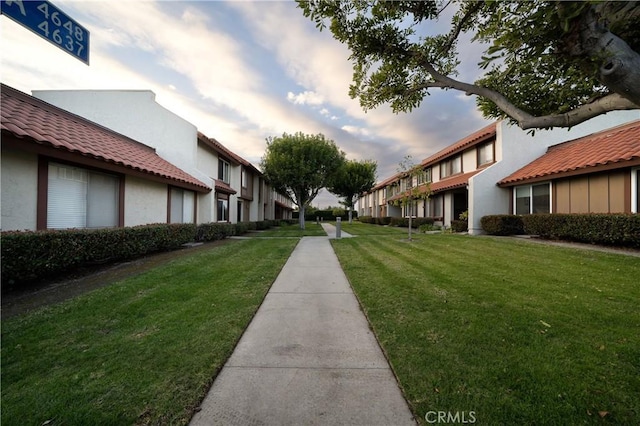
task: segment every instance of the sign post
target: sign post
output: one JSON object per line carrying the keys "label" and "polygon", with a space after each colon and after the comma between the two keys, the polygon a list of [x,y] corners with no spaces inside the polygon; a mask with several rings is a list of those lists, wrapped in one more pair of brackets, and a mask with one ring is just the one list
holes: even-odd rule
{"label": "sign post", "polygon": [[1,13],[83,62],[89,66],[89,46],[90,36],[89,31],[48,1],[44,0],[36,1],[16,0],[1,0]]}

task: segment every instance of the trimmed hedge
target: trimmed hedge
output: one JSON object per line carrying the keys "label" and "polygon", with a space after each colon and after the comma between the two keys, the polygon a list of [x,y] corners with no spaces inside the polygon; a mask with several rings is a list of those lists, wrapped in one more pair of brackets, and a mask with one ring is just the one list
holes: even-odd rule
{"label": "trimmed hedge", "polygon": [[131,227],[92,230],[82,229],[35,231],[12,231],[2,232],[1,258],[2,293],[21,285],[70,272],[77,268],[128,260],[153,253],[174,250],[189,242],[208,242],[222,239],[235,235],[240,235],[250,230],[263,229],[278,225],[279,221],[268,220],[257,222],[244,222],[236,224],[223,223],[191,224],[155,224]]}
{"label": "trimmed hedge", "polygon": [[522,234],[537,235],[543,238],[554,239],[613,246],[640,248],[640,215],[636,214],[534,214],[521,216],[511,215],[498,215],[486,216],[481,219],[483,230],[489,234],[496,235],[511,235]]}
{"label": "trimmed hedge", "polygon": [[357,219],[362,223],[375,224],[377,219],[371,216],[361,216]]}
{"label": "trimmed hedge", "polygon": [[522,217],[525,233],[533,235],[538,235],[543,238],[567,240],[587,243],[628,247],[640,248],[640,215],[636,214],[536,214]]}
{"label": "trimmed hedge", "polygon": [[[334,221],[338,217],[334,215],[333,210],[317,210],[312,213],[305,213],[305,221],[315,222],[317,218],[319,218],[324,221]],[[299,211],[293,211],[292,214],[292,218],[298,220],[299,218]],[[348,212],[344,211],[346,213],[340,216],[343,221],[348,220]],[[357,219],[358,217],[357,211],[354,210],[352,213],[352,219]]]}
{"label": "trimmed hedge", "polygon": [[468,230],[468,221],[466,220],[452,220],[451,223],[451,228],[453,232],[467,232]]}
{"label": "trimmed hedge", "polygon": [[501,236],[516,235],[520,235],[524,234],[524,228],[521,216],[513,215],[489,215],[481,218],[481,225],[483,230],[488,234]]}
{"label": "trimmed hedge", "polygon": [[[357,219],[363,223],[383,225],[387,225],[401,227],[409,227],[408,218],[388,217],[382,217],[362,216]],[[433,225],[435,219],[429,218],[412,218],[412,228],[420,228],[418,227],[425,224],[429,225]]]}
{"label": "trimmed hedge", "polygon": [[[418,217],[420,218],[412,218],[411,223],[411,227],[416,229],[423,225],[434,225],[434,218],[424,218]],[[390,217],[390,226],[403,227],[409,227],[409,218]]]}

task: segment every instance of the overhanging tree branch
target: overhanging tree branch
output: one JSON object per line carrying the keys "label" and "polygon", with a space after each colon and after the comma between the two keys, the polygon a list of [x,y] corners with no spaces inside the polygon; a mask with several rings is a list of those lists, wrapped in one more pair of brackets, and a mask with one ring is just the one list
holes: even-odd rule
{"label": "overhanging tree branch", "polygon": [[628,99],[616,93],[599,98],[563,114],[554,114],[542,116],[534,116],[519,108],[512,103],[504,96],[498,92],[491,89],[459,81],[439,73],[428,61],[421,61],[420,65],[431,75],[434,81],[425,83],[412,90],[431,87],[447,89],[448,88],[465,92],[468,95],[476,95],[484,97],[492,101],[524,130],[536,128],[567,127],[572,127],[596,116],[615,110],[630,110],[640,108],[640,106]]}

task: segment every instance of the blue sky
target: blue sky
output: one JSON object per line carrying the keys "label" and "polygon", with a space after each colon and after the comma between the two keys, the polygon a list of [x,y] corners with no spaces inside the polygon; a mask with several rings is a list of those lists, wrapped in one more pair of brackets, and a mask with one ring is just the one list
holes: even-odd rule
{"label": "blue sky", "polygon": [[[364,113],[358,102],[347,95],[352,73],[349,52],[326,31],[319,32],[294,3],[286,1],[171,1],[151,2],[129,1],[77,1],[51,0],[54,4],[89,30],[91,34],[90,65],[86,65],[5,17],[0,18],[2,49],[0,61],[0,81],[22,91],[62,89],[125,89],[154,91],[158,103],[197,126],[200,131],[257,165],[264,152],[267,137],[289,132],[320,133],[333,140],[352,159],[371,159],[377,161],[379,181],[395,173],[404,156],[411,155],[417,162],[487,124],[476,109],[474,98],[455,91],[435,91],[414,112],[395,114],[385,106]],[[463,61],[460,78],[470,80],[476,77],[479,53],[474,45],[463,43],[460,48]],[[312,205],[323,207],[337,204],[336,199],[323,193]]]}

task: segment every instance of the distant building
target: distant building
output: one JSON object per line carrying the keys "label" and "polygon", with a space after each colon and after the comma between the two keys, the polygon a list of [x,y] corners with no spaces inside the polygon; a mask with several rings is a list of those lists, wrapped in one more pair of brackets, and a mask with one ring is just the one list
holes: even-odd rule
{"label": "distant building", "polygon": [[[469,233],[482,234],[480,220],[483,216],[493,214],[527,214],[541,212],[638,212],[638,168],[640,164],[640,136],[638,128],[639,111],[621,111],[597,117],[571,129],[538,130],[534,136],[504,121],[493,123],[434,154],[421,162],[422,174],[412,177],[399,173],[387,178],[379,183],[358,201],[359,215],[403,217],[408,215],[433,218],[436,224],[447,226],[463,212],[468,211]],[[416,187],[423,192],[430,191],[429,199],[417,199],[413,205],[404,207],[404,211],[394,202]],[[567,143],[565,149],[558,145],[577,138],[581,140]],[[556,162],[560,157],[567,160],[561,165]]]}

